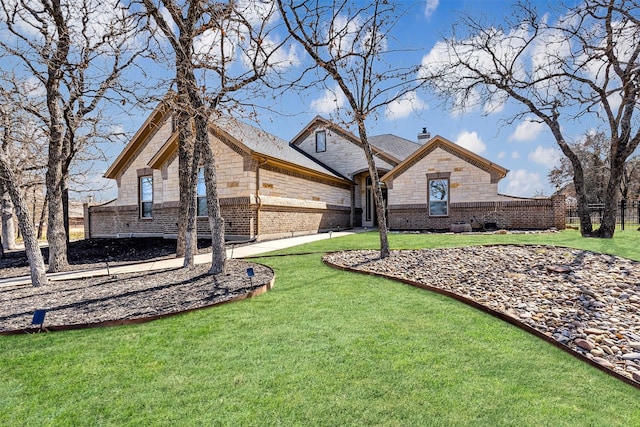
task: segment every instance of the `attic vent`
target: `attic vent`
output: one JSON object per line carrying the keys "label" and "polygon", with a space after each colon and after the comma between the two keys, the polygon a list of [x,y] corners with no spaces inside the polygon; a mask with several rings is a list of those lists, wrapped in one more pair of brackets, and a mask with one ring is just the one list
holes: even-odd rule
{"label": "attic vent", "polygon": [[430,133],[428,132],[426,127],[422,127],[422,132],[418,134],[418,143],[421,144],[421,145],[426,143],[431,137]]}

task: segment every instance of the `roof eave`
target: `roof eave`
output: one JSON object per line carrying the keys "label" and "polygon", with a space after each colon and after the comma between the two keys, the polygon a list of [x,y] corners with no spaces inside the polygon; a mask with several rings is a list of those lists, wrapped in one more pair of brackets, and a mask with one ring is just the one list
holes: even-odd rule
{"label": "roof eave", "polygon": [[103,177],[112,179],[116,179],[120,173],[135,154],[140,146],[158,129],[158,125],[162,124],[166,115],[170,110],[169,105],[166,101],[162,101],[153,111],[138,130],[124,149],[104,174]]}

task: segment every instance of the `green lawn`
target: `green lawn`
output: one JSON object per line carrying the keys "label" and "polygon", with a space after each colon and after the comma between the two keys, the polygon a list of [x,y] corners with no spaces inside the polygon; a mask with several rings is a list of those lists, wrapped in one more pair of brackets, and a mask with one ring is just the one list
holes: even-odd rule
{"label": "green lawn", "polygon": [[[384,279],[334,270],[322,265],[320,253],[260,259],[277,271],[275,289],[254,299],[140,325],[34,335],[0,337],[0,425],[133,425],[325,426],[364,425],[412,426],[416,425],[539,426],[640,425],[640,391],[605,374],[554,347],[502,321],[447,298]],[[618,232],[613,240],[582,239],[572,230],[558,234],[486,236],[391,234],[390,241],[393,249],[478,244],[515,243],[545,243],[603,251],[640,260],[639,232]],[[309,252],[355,248],[376,248],[379,240],[374,232],[295,247],[288,252]]]}

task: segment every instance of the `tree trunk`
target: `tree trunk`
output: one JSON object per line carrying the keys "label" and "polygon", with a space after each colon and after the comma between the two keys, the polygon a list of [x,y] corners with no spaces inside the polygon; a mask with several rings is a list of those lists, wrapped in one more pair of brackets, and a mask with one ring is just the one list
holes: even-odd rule
{"label": "tree trunk", "polygon": [[547,122],[558,144],[562,151],[569,160],[572,166],[573,172],[573,180],[576,194],[578,215],[580,220],[581,234],[584,237],[591,237],[593,230],[593,226],[591,220],[590,212],[588,206],[588,200],[585,183],[584,172],[580,159],[566,142],[562,134],[560,124],[556,121]]}
{"label": "tree trunk", "polygon": [[46,184],[49,201],[47,236],[49,248],[49,272],[60,271],[68,267],[66,237],[63,220],[62,191],[65,133],[64,116],[61,105],[62,95],[60,91],[60,85],[63,79],[64,68],[68,63],[67,58],[71,44],[70,33],[67,28],[62,5],[59,1],[53,1],[50,11],[56,26],[58,39],[51,59],[47,64],[46,101],[49,114],[49,147],[46,180]]}
{"label": "tree trunk", "polygon": [[15,232],[15,227],[13,218],[14,210],[12,201],[9,192],[5,191],[2,197],[1,213],[2,219],[2,246],[4,250],[12,250],[16,248],[15,239],[16,239]]}
{"label": "tree trunk", "polygon": [[224,220],[221,215],[217,189],[217,174],[214,156],[209,142],[208,131],[208,117],[198,116],[200,118],[196,120],[196,131],[198,135],[197,141],[200,145],[204,166],[204,173],[206,189],[208,215],[211,232],[212,244],[212,262],[209,274],[213,275],[225,272],[226,262],[225,233]]}
{"label": "tree trunk", "polygon": [[[194,155],[194,136],[192,128],[193,121],[187,112],[185,106],[180,105],[177,117],[177,121],[179,128],[179,151],[178,155],[179,167],[179,200],[177,249],[176,256],[188,258],[193,256],[197,238],[193,229],[187,231],[189,220],[190,210],[190,206],[194,204],[193,191],[194,184],[191,172]],[[187,102],[180,97],[180,103]]]}
{"label": "tree trunk", "polygon": [[215,275],[225,271],[226,262],[225,233],[224,220],[221,215],[217,189],[217,182],[215,160],[210,146],[203,148],[203,157],[205,161],[205,178],[206,186],[208,215],[211,232],[212,244],[212,262],[209,274]]}
{"label": "tree trunk", "polygon": [[[47,215],[48,209],[48,194],[45,194],[44,201],[43,199],[43,204],[39,219],[37,231],[37,236],[38,240],[42,239],[44,226]],[[35,197],[34,199],[34,205],[35,203]]]}
{"label": "tree trunk", "polygon": [[588,206],[588,202],[583,175],[580,173],[576,172],[574,167],[574,185],[576,193],[578,215],[580,220],[580,229],[582,237],[591,237],[593,230],[590,213]]}
{"label": "tree trunk", "polygon": [[45,270],[45,266],[41,251],[39,247],[32,221],[30,217],[28,208],[20,191],[17,185],[17,180],[11,169],[4,153],[0,151],[0,178],[4,181],[13,203],[19,226],[21,230],[24,242],[26,255],[29,261],[32,285],[36,286],[47,285],[47,280]]}
{"label": "tree trunk", "polygon": [[619,200],[619,188],[624,172],[625,161],[615,156],[610,163],[610,171],[609,180],[606,187],[603,201],[604,205],[604,209],[599,229],[595,233],[596,237],[607,238],[612,238],[615,232],[616,223]]}
{"label": "tree trunk", "polygon": [[65,243],[67,247],[70,241],[69,211],[69,196],[68,181],[66,176],[63,180],[63,187],[61,192],[62,198],[63,220],[63,226],[65,233],[66,241]]}
{"label": "tree trunk", "polygon": [[364,122],[362,120],[358,120],[359,133],[367,161],[372,184],[377,219],[379,231],[380,245],[380,259],[387,258],[390,254],[388,239],[388,234],[384,201],[380,182],[372,150],[369,144],[366,130]]}
{"label": "tree trunk", "polygon": [[185,245],[185,249],[183,267],[193,267],[195,263],[195,255],[197,251],[197,188],[198,172],[201,154],[200,145],[196,138],[196,146],[192,154],[191,164],[184,173],[187,175],[190,185],[183,190],[189,194],[185,197],[186,209]]}
{"label": "tree trunk", "polygon": [[49,272],[56,272],[64,270],[68,266],[67,253],[67,239],[64,226],[64,218],[61,181],[62,179],[62,171],[59,157],[51,153],[55,149],[50,145],[49,165],[46,178],[49,203],[48,212],[47,239],[49,247]]}

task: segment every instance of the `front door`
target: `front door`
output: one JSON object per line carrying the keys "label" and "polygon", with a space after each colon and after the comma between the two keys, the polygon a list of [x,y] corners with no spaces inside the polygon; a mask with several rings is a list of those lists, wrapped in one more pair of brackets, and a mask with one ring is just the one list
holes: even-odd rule
{"label": "front door", "polygon": [[[370,226],[374,227],[378,225],[377,215],[376,214],[374,193],[371,178],[367,176],[366,180],[365,195],[365,203],[364,216],[365,216],[363,224],[365,226]],[[382,189],[383,204],[385,211],[385,217],[386,219],[387,197],[387,190],[384,186]]]}

